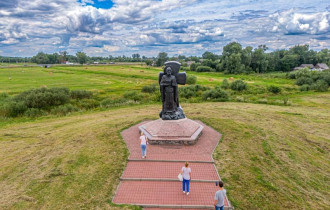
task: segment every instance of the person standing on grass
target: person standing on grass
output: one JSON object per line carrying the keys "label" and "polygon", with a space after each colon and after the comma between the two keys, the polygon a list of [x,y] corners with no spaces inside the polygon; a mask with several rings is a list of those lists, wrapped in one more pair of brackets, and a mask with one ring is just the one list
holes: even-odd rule
{"label": "person standing on grass", "polygon": [[146,152],[148,139],[141,130],[140,140],[140,144],[142,152],[142,158],[146,158]]}
{"label": "person standing on grass", "polygon": [[214,200],[215,200],[214,204],[215,208],[215,210],[224,210],[224,200],[226,196],[226,191],[223,187],[224,183],[221,181],[219,181],[219,189],[215,194]]}
{"label": "person standing on grass", "polygon": [[183,189],[183,193],[187,193],[188,196],[189,194],[189,188],[191,177],[191,168],[189,167],[189,163],[187,162],[185,162],[185,166],[183,168],[182,166],[181,172],[183,179],[182,183]]}

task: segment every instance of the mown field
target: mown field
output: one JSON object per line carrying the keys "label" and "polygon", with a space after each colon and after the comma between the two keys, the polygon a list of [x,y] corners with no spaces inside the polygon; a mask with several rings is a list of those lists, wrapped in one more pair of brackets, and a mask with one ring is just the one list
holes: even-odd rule
{"label": "mown field", "polygon": [[[236,209],[327,209],[330,205],[329,179],[330,171],[329,153],[330,125],[330,93],[302,92],[293,90],[294,86],[293,81],[276,75],[225,75],[217,73],[190,73],[197,76],[197,84],[215,86],[225,78],[240,78],[252,85],[266,86],[273,84],[288,90],[281,93],[289,97],[291,102],[290,106],[235,102],[181,103],[188,118],[201,120],[222,133],[223,137],[214,154],[219,174],[225,182],[229,198]],[[120,135],[120,131],[145,119],[156,119],[160,109],[160,103],[139,103],[117,107],[111,107],[107,109],[94,109],[81,112],[74,112],[65,116],[48,115],[35,118],[22,117],[3,119],[0,125],[0,209],[72,209],[85,208],[134,209],[134,206],[115,206],[111,201],[119,181],[120,176],[125,167],[128,151]],[[155,83],[160,69],[140,66],[85,66],[81,67],[26,68],[0,69],[0,91],[13,95],[31,88],[48,87],[68,87],[72,89],[84,89],[94,91],[100,97],[110,97],[123,94],[127,89],[140,91],[143,86]],[[279,98],[283,96],[264,93],[260,95],[270,97]],[[11,69],[11,81],[7,76]]]}

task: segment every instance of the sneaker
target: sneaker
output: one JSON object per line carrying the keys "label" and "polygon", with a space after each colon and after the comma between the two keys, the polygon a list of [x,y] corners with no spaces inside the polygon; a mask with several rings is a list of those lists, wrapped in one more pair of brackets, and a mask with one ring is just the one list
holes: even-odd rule
{"label": "sneaker", "polygon": [[189,195],[189,192],[187,192],[187,195]]}
{"label": "sneaker", "polygon": [[144,158],[144,156],[141,157]]}
{"label": "sneaker", "polygon": [[185,191],[183,191],[183,194],[185,194]]}

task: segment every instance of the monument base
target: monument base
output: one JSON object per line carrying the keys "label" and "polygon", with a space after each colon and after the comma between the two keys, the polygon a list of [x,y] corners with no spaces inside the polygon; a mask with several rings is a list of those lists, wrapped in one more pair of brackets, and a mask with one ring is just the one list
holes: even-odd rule
{"label": "monument base", "polygon": [[139,126],[139,130],[144,132],[148,139],[150,144],[161,144],[184,145],[192,145],[196,143],[199,137],[202,133],[204,127],[200,124],[188,118],[177,120],[164,120],[160,119],[149,122]]}

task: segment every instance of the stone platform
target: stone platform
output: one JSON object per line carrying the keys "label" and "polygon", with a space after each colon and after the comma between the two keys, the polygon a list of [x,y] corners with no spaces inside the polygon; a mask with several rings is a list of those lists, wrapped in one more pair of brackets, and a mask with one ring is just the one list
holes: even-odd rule
{"label": "stone platform", "polygon": [[195,144],[202,133],[204,127],[199,123],[187,118],[177,120],[164,120],[160,119],[149,122],[140,126],[139,125],[139,130],[144,132],[144,133],[148,138],[150,144],[163,144],[186,145],[191,145]]}

